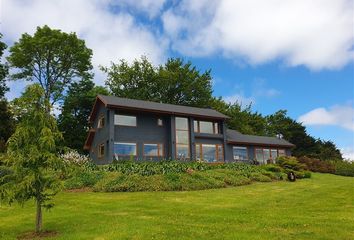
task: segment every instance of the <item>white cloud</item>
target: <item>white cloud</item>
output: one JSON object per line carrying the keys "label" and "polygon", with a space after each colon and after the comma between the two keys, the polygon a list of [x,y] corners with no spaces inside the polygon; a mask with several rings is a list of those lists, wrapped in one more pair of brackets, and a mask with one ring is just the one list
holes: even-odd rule
{"label": "white cloud", "polygon": [[349,147],[341,148],[340,150],[343,156],[343,158],[351,161],[354,161],[354,146]]}
{"label": "white cloud", "polygon": [[350,106],[343,106],[337,105],[327,109],[325,108],[317,108],[299,117],[298,121],[303,123],[305,125],[330,125],[337,126],[354,131],[354,108]]}
{"label": "white cloud", "polygon": [[[111,11],[111,5],[116,2],[109,0],[102,1],[96,0],[89,1],[83,0],[77,0],[73,1],[69,0],[52,1],[30,0],[26,1],[20,0],[2,0],[0,12],[2,31],[5,41],[11,45],[15,40],[19,39],[20,35],[25,32],[33,34],[38,26],[46,24],[52,28],[57,28],[67,32],[76,32],[78,36],[86,41],[86,45],[93,50],[93,62],[96,74],[98,65],[107,65],[112,61],[117,61],[122,58],[130,61],[143,55],[147,55],[154,63],[161,63],[165,57],[166,44],[162,37],[155,34],[150,31],[149,27],[138,23],[134,17],[126,12],[115,13]],[[153,14],[160,5],[151,1],[144,1],[137,5]],[[94,78],[98,83],[102,84],[103,78]],[[163,4],[163,0],[158,2]]]}
{"label": "white cloud", "polygon": [[237,94],[239,93],[232,95],[223,97],[224,101],[232,104],[237,102],[238,103],[242,105],[242,106],[246,106],[250,104],[254,104],[255,103],[255,99],[252,97],[246,97],[242,94]]}
{"label": "white cloud", "polygon": [[353,31],[353,0],[295,0],[250,0],[246,1],[240,0],[223,0],[217,1],[183,0],[176,8],[167,10],[162,18],[166,34],[171,38],[172,48],[186,55],[193,56],[208,56],[219,52],[232,59],[242,59],[251,64],[258,64],[280,59],[290,66],[304,65],[311,69],[318,70],[323,68],[334,69],[339,68],[353,60],[353,42],[354,38]]}

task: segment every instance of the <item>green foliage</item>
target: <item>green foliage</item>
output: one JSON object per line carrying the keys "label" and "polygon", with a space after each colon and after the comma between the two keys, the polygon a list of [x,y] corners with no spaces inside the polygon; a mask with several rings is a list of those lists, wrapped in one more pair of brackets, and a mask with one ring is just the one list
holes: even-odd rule
{"label": "green foliage", "polygon": [[42,217],[41,212],[41,207],[50,208],[54,205],[50,201],[53,196],[61,189],[61,184],[56,170],[61,167],[61,161],[56,155],[58,151],[57,145],[61,138],[61,133],[58,131],[55,118],[47,112],[49,102],[44,96],[43,89],[39,85],[35,84],[26,88],[21,98],[18,99],[19,104],[28,110],[26,115],[22,118],[16,129],[15,133],[11,136],[8,143],[7,156],[4,162],[9,174],[7,174],[0,179],[4,184],[0,185],[0,200],[10,204],[16,201],[22,205],[27,201],[31,199],[35,199],[37,203],[37,213],[36,230],[37,232],[41,230]]}
{"label": "green foliage", "polygon": [[299,163],[296,157],[288,156],[280,156],[279,158],[278,156],[276,163],[283,168],[286,169],[297,171],[301,171],[305,169],[305,164]]}
{"label": "green foliage", "polygon": [[333,163],[335,166],[335,173],[336,175],[349,176],[354,177],[354,162],[344,161],[334,161]]}
{"label": "green foliage", "polygon": [[226,103],[222,98],[213,98],[209,103],[212,107],[214,109],[230,117],[230,118],[227,122],[229,128],[232,129],[237,130],[244,134],[265,135],[266,133],[266,120],[261,114],[257,112],[253,113],[250,105],[243,106],[241,102],[230,103]]}
{"label": "green foliage", "polygon": [[107,74],[106,84],[115,96],[135,99],[155,101],[165,103],[201,107],[207,107],[212,96],[212,88],[210,71],[201,73],[189,62],[185,63],[180,59],[168,59],[165,64],[155,67],[146,57],[142,57],[140,60],[136,60],[131,64],[122,59],[118,64],[112,63],[110,67],[101,67],[101,70]]}
{"label": "green foliage", "polygon": [[321,161],[320,159],[305,157],[307,156],[302,156],[304,157],[298,157],[297,160],[301,163],[305,164],[307,169],[314,172],[329,173],[335,173],[335,166],[332,162],[328,161]]}
{"label": "green foliage", "polygon": [[[0,62],[0,99],[4,97],[5,92],[8,91],[8,87],[6,85],[6,77],[8,74],[8,67],[7,65]],[[0,61],[3,55],[4,51],[7,47],[5,43],[1,41],[2,35],[0,32]]]}
{"label": "green foliage", "polygon": [[83,152],[83,147],[87,134],[87,132],[90,126],[88,120],[90,114],[97,95],[102,94],[107,95],[108,91],[104,88],[99,86],[95,86],[94,82],[90,79],[86,78],[78,82],[74,82],[69,86],[68,91],[64,99],[61,113],[58,119],[58,125],[59,129],[63,132],[64,142],[65,146],[75,150],[81,153]]}
{"label": "green foliage", "polygon": [[8,104],[7,100],[5,99],[0,98],[0,153],[6,151],[6,143],[10,136],[13,134],[15,126],[13,117]]}
{"label": "green foliage", "polygon": [[213,168],[213,166],[205,163],[193,162],[168,161],[167,161],[153,162],[147,162],[125,161],[113,162],[112,164],[103,166],[101,168],[106,171],[113,171],[120,172],[124,174],[138,174],[143,176],[147,176],[159,174],[178,173],[185,173],[189,169],[194,170],[201,171]]}
{"label": "green foliage", "polygon": [[101,171],[75,171],[75,173],[68,179],[64,182],[64,185],[66,189],[78,189],[88,187],[92,187],[99,181],[104,177],[105,173]]}
{"label": "green foliage", "polygon": [[56,29],[52,29],[45,25],[42,27],[37,27],[37,31],[32,36],[26,33],[22,35],[20,39],[10,49],[10,54],[7,59],[11,67],[16,69],[15,73],[11,75],[12,80],[21,79],[31,81],[37,81],[44,90],[46,99],[50,99],[52,104],[58,101],[62,96],[62,94],[68,84],[76,78],[87,78],[92,76],[89,72],[92,68],[91,61],[92,51],[85,46],[85,42],[77,38],[76,33],[66,33]]}
{"label": "green foliage", "polygon": [[124,174],[120,172],[113,172],[109,173],[94,185],[93,189],[94,191],[111,192],[125,192],[148,191],[182,191],[199,190],[217,188],[223,188],[229,186],[237,186],[249,184],[253,181],[271,181],[271,178],[260,173],[249,173],[251,177],[249,178],[235,170],[227,169],[209,169],[211,170],[199,171],[190,171],[187,173],[173,173],[171,172],[163,174],[147,175],[142,175],[134,173],[132,174]]}

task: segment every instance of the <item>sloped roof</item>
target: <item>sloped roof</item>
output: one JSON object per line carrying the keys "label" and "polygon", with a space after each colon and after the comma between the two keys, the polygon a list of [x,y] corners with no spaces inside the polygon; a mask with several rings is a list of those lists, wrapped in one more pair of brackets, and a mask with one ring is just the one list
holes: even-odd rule
{"label": "sloped roof", "polygon": [[208,108],[201,108],[185,106],[169,104],[147,101],[139,100],[124,98],[116,97],[112,96],[98,95],[97,99],[99,99],[104,103],[106,107],[112,107],[137,110],[157,112],[169,114],[177,114],[191,116],[212,118],[219,119],[225,119],[229,118],[229,117],[215,110]]}
{"label": "sloped roof", "polygon": [[246,135],[234,130],[227,129],[227,141],[231,143],[247,144],[252,145],[276,146],[290,147],[294,147],[295,145],[283,139],[281,139],[274,137],[259,136],[253,135]]}

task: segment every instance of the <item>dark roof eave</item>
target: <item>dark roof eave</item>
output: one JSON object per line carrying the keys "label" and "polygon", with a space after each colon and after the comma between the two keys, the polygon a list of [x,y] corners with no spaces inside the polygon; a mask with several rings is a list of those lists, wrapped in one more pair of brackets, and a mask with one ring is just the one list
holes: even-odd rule
{"label": "dark roof eave", "polygon": [[132,110],[139,111],[149,112],[165,114],[171,115],[188,116],[203,118],[214,119],[218,119],[222,120],[226,119],[230,119],[230,117],[226,116],[226,115],[218,117],[216,116],[212,116],[197,114],[192,114],[169,111],[155,110],[143,108],[137,108],[124,106],[108,104],[106,106],[107,108],[120,109]]}

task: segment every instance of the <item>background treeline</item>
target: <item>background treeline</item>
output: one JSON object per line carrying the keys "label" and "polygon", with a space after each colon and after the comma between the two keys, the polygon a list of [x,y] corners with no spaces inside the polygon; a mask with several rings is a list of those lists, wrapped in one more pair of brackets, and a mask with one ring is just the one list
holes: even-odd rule
{"label": "background treeline", "polygon": [[[25,34],[9,48],[9,56],[0,65],[0,151],[6,151],[6,142],[14,131],[23,114],[23,109],[18,107],[17,98],[9,103],[4,96],[8,89],[4,81],[26,80],[37,83],[44,89],[44,97],[50,102],[52,112],[54,107],[60,108],[56,117],[59,129],[63,134],[63,145],[81,152],[89,126],[87,119],[89,115],[97,94],[102,94],[167,103],[198,107],[211,107],[229,116],[228,126],[245,134],[272,136],[280,134],[287,140],[297,145],[293,150],[294,156],[307,156],[325,160],[343,159],[341,153],[333,142],[314,138],[307,133],[305,126],[288,116],[286,110],[280,110],[270,115],[265,116],[253,110],[251,105],[244,106],[237,102],[231,103],[226,102],[220,97],[213,96],[211,70],[201,72],[190,62],[186,62],[178,58],[170,58],[163,64],[155,66],[144,56],[130,63],[124,60],[100,68],[106,75],[105,86],[96,86],[93,80],[92,63],[91,65],[92,50],[86,47],[84,40],[79,39],[75,33],[68,33],[45,26],[38,28],[34,35]],[[7,46],[0,40],[0,58]],[[13,70],[10,75],[9,69]]]}

